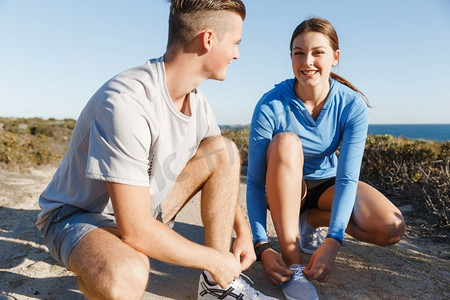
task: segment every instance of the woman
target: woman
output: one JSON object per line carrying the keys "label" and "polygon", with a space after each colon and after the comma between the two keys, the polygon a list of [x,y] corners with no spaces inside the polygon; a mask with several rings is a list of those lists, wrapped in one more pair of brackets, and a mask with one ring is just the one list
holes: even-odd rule
{"label": "woman", "polygon": [[[317,297],[314,287],[307,278],[325,282],[330,278],[332,267],[346,232],[358,240],[379,245],[390,245],[399,241],[404,234],[405,226],[401,212],[384,196],[374,188],[358,180],[368,127],[367,98],[349,82],[330,71],[338,64],[340,53],[337,34],[330,22],[319,18],[311,18],[301,23],[294,31],[290,45],[292,67],[295,77],[281,82],[263,96],[256,106],[251,123],[247,191],[247,207],[257,256],[262,262],[266,277],[274,284],[280,284],[287,299],[309,299]],[[280,245],[281,253],[276,252],[269,246],[266,230],[267,209],[269,208]],[[303,266],[300,249],[312,255],[308,264]],[[320,235],[317,228],[329,226],[326,239]],[[339,155],[335,154],[339,147]]]}

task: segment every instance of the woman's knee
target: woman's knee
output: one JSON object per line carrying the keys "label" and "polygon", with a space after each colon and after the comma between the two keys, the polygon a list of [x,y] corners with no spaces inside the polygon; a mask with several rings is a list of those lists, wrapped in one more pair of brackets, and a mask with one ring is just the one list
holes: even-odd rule
{"label": "woman's knee", "polygon": [[378,220],[375,225],[371,233],[373,237],[373,243],[380,246],[387,246],[392,245],[400,241],[404,234],[405,230],[405,223],[402,214],[399,212],[394,212],[389,215],[385,215],[383,219]]}
{"label": "woman's knee", "polygon": [[357,198],[354,209],[354,213],[356,214],[356,225],[364,232],[365,232],[371,242],[381,246],[385,246],[394,244],[401,240],[405,232],[405,222],[402,214],[398,208],[378,190],[368,184],[360,181],[358,185]]}
{"label": "woman's knee", "polygon": [[276,135],[272,140],[269,145],[267,153],[267,159],[271,159],[275,157],[280,160],[286,160],[291,162],[295,159],[303,160],[303,155],[302,144],[300,139],[295,133],[289,132],[283,132]]}
{"label": "woman's knee", "polygon": [[390,219],[388,225],[386,226],[387,230],[385,245],[391,245],[396,243],[399,242],[404,235],[406,227],[404,219],[400,211],[394,213],[393,214]]}

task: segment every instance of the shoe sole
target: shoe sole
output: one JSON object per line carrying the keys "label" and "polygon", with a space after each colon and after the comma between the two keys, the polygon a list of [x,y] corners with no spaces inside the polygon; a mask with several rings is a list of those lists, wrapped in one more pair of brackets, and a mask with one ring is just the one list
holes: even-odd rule
{"label": "shoe sole", "polygon": [[[292,298],[285,295],[284,295],[287,300],[299,300],[296,298]],[[319,298],[317,297],[313,299],[309,299],[312,300],[319,300]]]}
{"label": "shoe sole", "polygon": [[[284,292],[283,290],[283,295],[285,296],[286,300],[299,300],[296,298],[294,298],[287,296]],[[316,298],[312,299],[309,300],[319,300],[318,295]]]}
{"label": "shoe sole", "polygon": [[[292,298],[287,296],[283,293],[286,299],[289,300],[299,300],[296,298]],[[309,299],[312,300],[319,300],[319,298],[317,297],[313,299]]]}

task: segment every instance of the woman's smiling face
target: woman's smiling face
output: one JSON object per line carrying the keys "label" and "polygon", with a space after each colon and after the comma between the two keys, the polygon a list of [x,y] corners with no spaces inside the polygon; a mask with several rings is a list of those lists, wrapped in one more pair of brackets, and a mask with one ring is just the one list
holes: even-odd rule
{"label": "woman's smiling face", "polygon": [[321,33],[317,32],[308,32],[299,35],[293,39],[291,53],[292,67],[299,84],[305,87],[316,87],[326,83],[327,87],[329,83],[329,78],[332,67],[337,65],[339,57],[339,50],[333,50],[327,37]]}

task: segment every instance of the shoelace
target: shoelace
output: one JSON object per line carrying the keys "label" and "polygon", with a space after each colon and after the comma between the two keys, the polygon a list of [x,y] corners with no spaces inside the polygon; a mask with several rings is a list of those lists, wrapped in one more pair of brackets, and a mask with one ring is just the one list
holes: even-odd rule
{"label": "shoelace", "polygon": [[247,295],[251,297],[260,295],[259,291],[255,290],[252,286],[243,279],[241,277],[245,278],[246,279],[252,283],[250,284],[254,284],[254,282],[246,275],[242,273],[240,274],[240,278],[238,278],[234,281],[232,285],[236,284],[235,287],[237,289],[242,289]]}
{"label": "shoelace", "polygon": [[320,227],[316,229],[312,235],[314,239],[318,241],[321,245],[324,241],[324,230]]}
{"label": "shoelace", "polygon": [[304,275],[302,267],[297,267],[296,269],[295,267],[295,272],[291,280],[298,281],[302,281],[300,280],[304,279]]}

